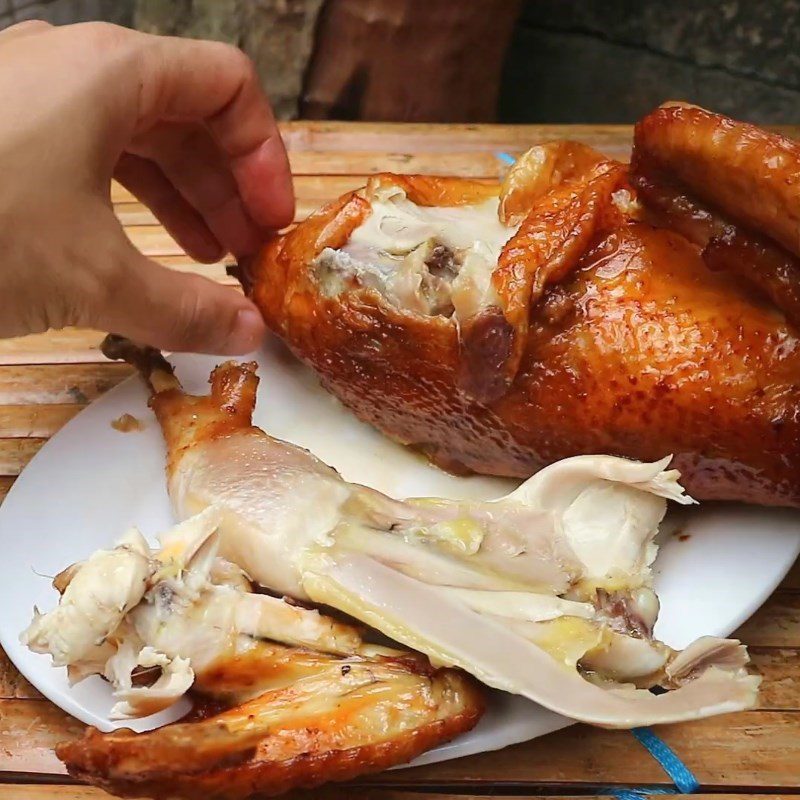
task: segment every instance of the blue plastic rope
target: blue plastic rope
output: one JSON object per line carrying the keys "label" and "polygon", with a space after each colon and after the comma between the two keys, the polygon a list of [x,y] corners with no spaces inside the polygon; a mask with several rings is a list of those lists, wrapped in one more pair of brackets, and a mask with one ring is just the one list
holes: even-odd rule
{"label": "blue plastic rope", "polygon": [[497,158],[507,164],[512,165],[515,163],[516,159],[509,154],[504,152],[496,153]]}
{"label": "blue plastic rope", "polygon": [[681,794],[690,794],[696,792],[700,786],[699,782],[691,771],[682,761],[672,749],[649,728],[634,728],[631,732],[634,736],[649,752],[658,762],[664,771],[674,783]]}
{"label": "blue plastic rope", "polygon": [[646,796],[659,795],[667,795],[690,794],[699,790],[700,784],[692,772],[671,749],[666,743],[662,740],[649,728],[637,728],[630,731],[633,735],[648,751],[674,783],[676,787],[650,786],[623,788],[609,786],[601,788],[601,792],[612,796],[620,800],[645,800]]}
{"label": "blue plastic rope", "polygon": [[654,787],[641,787],[629,789],[606,788],[602,790],[604,794],[608,794],[620,800],[645,800],[648,796],[659,795],[678,795],[678,790],[674,788],[669,788],[653,786]]}
{"label": "blue plastic rope", "polygon": [[677,794],[677,789],[658,787],[641,787],[632,789],[605,789],[604,792],[620,800],[645,800],[648,796],[657,795],[673,795]]}
{"label": "blue plastic rope", "polygon": [[620,800],[642,800],[644,796],[644,790],[613,790],[609,793]]}

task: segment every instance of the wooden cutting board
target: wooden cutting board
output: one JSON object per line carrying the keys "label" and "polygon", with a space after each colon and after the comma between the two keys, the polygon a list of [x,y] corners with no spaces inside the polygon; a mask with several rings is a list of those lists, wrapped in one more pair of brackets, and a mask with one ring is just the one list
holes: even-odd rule
{"label": "wooden cutting board", "polygon": [[[367,175],[385,171],[447,174],[498,179],[507,167],[500,153],[517,155],[535,143],[556,138],[577,138],[614,157],[628,158],[631,130],[622,126],[496,126],[294,122],[282,126],[296,179],[298,218],[344,192],[363,184]],[[697,775],[703,791],[716,797],[797,796],[800,777],[800,571],[798,567],[738,635],[750,646],[755,666],[764,678],[759,708],[739,714],[669,727],[658,732]],[[422,796],[445,800],[468,797],[590,795],[643,785],[672,786],[659,766],[629,733],[576,726],[547,737],[497,752],[410,770],[384,773],[350,786],[315,792],[314,797],[345,797],[349,800],[414,800]],[[15,478],[45,441],[87,404],[131,374],[128,366],[106,362],[97,349],[103,335],[92,331],[66,330],[0,342],[0,499],[5,495]],[[80,733],[82,726],[40,696],[18,673],[0,650],[0,800],[98,800],[109,797],[101,791],[71,784],[51,751],[55,742]],[[158,261],[179,270],[195,270],[226,283],[225,264],[197,265],[185,256],[143,205],[117,185],[112,193],[116,211],[134,245]],[[781,131],[800,138],[800,126]]]}

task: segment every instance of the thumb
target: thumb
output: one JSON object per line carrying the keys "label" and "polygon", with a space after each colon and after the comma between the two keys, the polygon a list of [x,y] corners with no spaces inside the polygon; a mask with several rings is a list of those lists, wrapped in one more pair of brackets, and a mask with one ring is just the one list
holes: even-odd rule
{"label": "thumb", "polygon": [[259,346],[265,334],[265,322],[253,303],[231,287],[226,287],[204,277],[174,271],[146,258],[131,246],[123,269],[119,270],[113,290],[107,293],[102,307],[95,310],[92,321],[93,327],[123,335],[140,343],[171,351],[187,351],[223,355],[236,355],[252,351]]}

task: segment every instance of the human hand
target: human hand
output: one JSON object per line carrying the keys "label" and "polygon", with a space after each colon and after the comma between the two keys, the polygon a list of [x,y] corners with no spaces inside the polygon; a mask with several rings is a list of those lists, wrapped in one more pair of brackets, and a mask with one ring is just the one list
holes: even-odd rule
{"label": "human hand", "polygon": [[287,157],[268,103],[247,57],[234,47],[218,43],[154,36],[98,22],[55,28],[43,22],[27,22],[0,32],[0,251],[0,336],[13,336],[72,325],[112,331],[163,349],[235,354],[252,350],[264,334],[264,324],[255,306],[238,292],[200,276],[176,272],[147,259],[131,244],[113,213],[109,185],[113,176],[146,204],[187,252],[198,261],[213,262],[228,252],[241,257],[255,252],[266,232],[292,222],[294,203]]}

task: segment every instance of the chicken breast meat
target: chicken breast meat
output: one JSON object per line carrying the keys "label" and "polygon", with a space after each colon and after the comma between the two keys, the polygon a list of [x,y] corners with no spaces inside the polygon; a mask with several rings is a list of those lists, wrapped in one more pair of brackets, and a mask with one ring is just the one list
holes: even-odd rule
{"label": "chicken breast meat", "polygon": [[650,462],[672,452],[686,488],[697,499],[723,499],[782,506],[800,506],[800,246],[797,230],[800,145],[785,138],[695,107],[672,103],[658,109],[637,124],[630,168],[573,141],[536,145],[516,162],[501,185],[462,179],[385,174],[320,210],[285,234],[275,236],[242,270],[245,284],[272,329],[319,375],[323,385],[361,418],[399,442],[418,448],[444,469],[524,478],[561,458],[601,452]]}
{"label": "chicken breast meat", "polygon": [[[747,654],[738,642],[705,638],[678,654],[652,637],[659,604],[652,588],[651,566],[657,551],[654,540],[668,501],[690,503],[667,459],[647,464],[606,456],[575,457],[549,467],[497,501],[472,503],[426,498],[398,501],[365,487],[348,483],[309,452],[273,438],[251,423],[257,383],[254,364],[226,363],[213,371],[210,396],[187,396],[160,355],[115,338],[106,341],[105,353],[139,364],[154,391],[150,402],[166,437],[169,491],[178,518],[187,518],[213,506],[219,510],[220,553],[273,592],[334,607],[428,657],[436,666],[461,667],[489,686],[525,696],[568,717],[602,726],[623,727],[690,719],[747,707],[755,701],[758,679],[746,673]],[[671,690],[662,695],[647,691],[656,685]]]}

